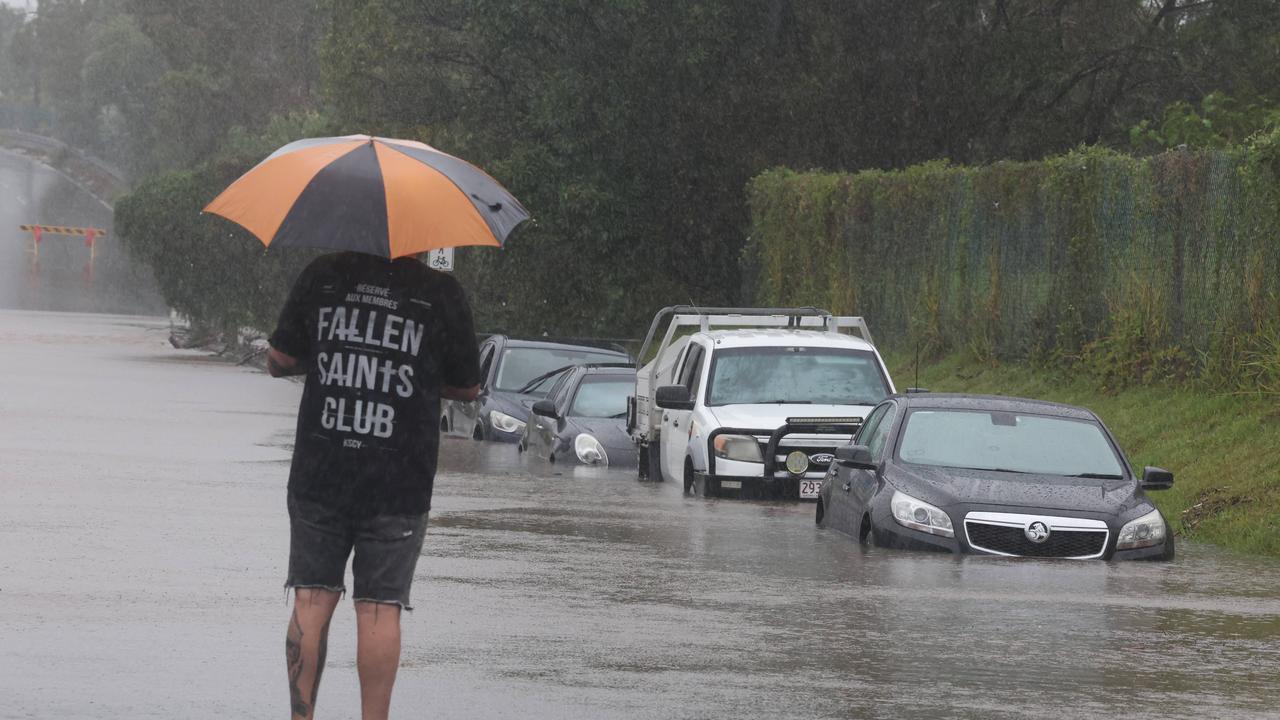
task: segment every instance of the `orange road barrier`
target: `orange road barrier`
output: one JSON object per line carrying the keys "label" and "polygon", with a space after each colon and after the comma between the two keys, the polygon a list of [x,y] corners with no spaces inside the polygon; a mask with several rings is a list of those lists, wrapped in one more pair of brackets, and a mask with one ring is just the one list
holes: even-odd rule
{"label": "orange road barrier", "polygon": [[60,235],[82,237],[89,252],[89,258],[84,271],[85,284],[92,284],[93,278],[93,268],[96,255],[96,241],[106,236],[108,232],[101,228],[52,225],[24,224],[19,226],[19,230],[31,233],[31,246],[29,251],[32,256],[31,269],[33,276],[39,271],[39,250],[45,235]]}

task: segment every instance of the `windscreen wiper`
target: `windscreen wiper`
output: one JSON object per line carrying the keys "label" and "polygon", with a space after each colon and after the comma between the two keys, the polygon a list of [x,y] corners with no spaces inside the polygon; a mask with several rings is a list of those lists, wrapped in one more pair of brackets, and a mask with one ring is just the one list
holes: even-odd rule
{"label": "windscreen wiper", "polygon": [[1072,475],[1068,477],[1095,479],[1112,479],[1116,480],[1123,479],[1122,475],[1107,473],[1102,473],[1086,472]]}
{"label": "windscreen wiper", "polygon": [[542,382],[575,366],[569,365],[551,371],[538,376],[534,378],[514,392],[521,394],[527,394],[533,388]]}

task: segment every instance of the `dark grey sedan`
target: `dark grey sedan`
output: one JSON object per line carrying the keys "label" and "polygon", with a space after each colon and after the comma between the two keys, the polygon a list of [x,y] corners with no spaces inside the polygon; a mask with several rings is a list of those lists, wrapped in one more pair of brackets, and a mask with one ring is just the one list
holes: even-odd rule
{"label": "dark grey sedan", "polygon": [[533,403],[531,417],[520,446],[534,456],[548,461],[610,466],[635,467],[638,461],[638,452],[625,427],[628,399],[635,391],[635,368],[630,365],[610,364],[579,365],[563,373],[544,398]]}
{"label": "dark grey sedan", "polygon": [[1147,467],[1141,479],[1135,477],[1118,443],[1098,417],[1085,408],[1006,397],[933,394],[892,396],[871,412],[851,444],[836,449],[836,459],[823,482],[816,511],[816,522],[880,546],[1006,556],[1084,559],[1172,559],[1175,548],[1169,526],[1144,491],[1171,488],[1174,476],[1164,469]]}
{"label": "dark grey sedan", "polygon": [[467,402],[446,400],[442,402],[441,431],[447,434],[470,436],[477,440],[517,443],[523,438],[531,404],[544,397],[557,371],[581,363],[627,362],[631,357],[621,350],[566,342],[554,342],[543,339],[532,340],[513,338],[503,335],[490,335],[480,344],[481,390],[477,401]]}

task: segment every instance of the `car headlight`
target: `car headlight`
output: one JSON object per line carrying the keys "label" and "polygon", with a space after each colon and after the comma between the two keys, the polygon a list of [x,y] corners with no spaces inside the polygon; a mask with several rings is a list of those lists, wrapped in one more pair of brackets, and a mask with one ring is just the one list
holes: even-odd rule
{"label": "car headlight", "polygon": [[609,465],[608,457],[603,447],[596,438],[586,433],[582,433],[576,436],[574,443],[574,448],[578,458],[583,463],[589,465]]}
{"label": "car headlight", "polygon": [[763,459],[758,440],[754,436],[725,434],[716,436],[712,443],[715,456],[719,458],[738,461],[762,463]]}
{"label": "car headlight", "polygon": [[1148,513],[1127,523],[1121,528],[1116,548],[1120,550],[1143,548],[1163,544],[1166,538],[1166,525],[1163,518],[1158,509],[1153,509]]}
{"label": "car headlight", "polygon": [[945,537],[954,537],[953,525],[948,515],[937,507],[895,490],[891,503],[891,508],[894,518],[900,525],[924,532]]}
{"label": "car headlight", "polygon": [[506,433],[519,433],[524,430],[526,423],[514,417],[502,412],[494,410],[490,412],[490,423],[495,430]]}

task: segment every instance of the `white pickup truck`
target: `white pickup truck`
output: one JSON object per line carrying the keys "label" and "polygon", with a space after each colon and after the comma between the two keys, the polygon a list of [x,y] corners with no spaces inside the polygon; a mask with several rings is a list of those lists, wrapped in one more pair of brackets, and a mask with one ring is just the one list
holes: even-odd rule
{"label": "white pickup truck", "polygon": [[[848,443],[868,411],[896,390],[863,318],[835,316],[818,308],[704,308],[675,305],[656,314],[638,358],[651,361],[638,368],[636,390],[628,413],[628,431],[639,447],[641,478],[682,481],[686,492],[708,496],[727,495],[750,498],[815,499],[837,446]],[[655,337],[665,329],[655,347]]]}

